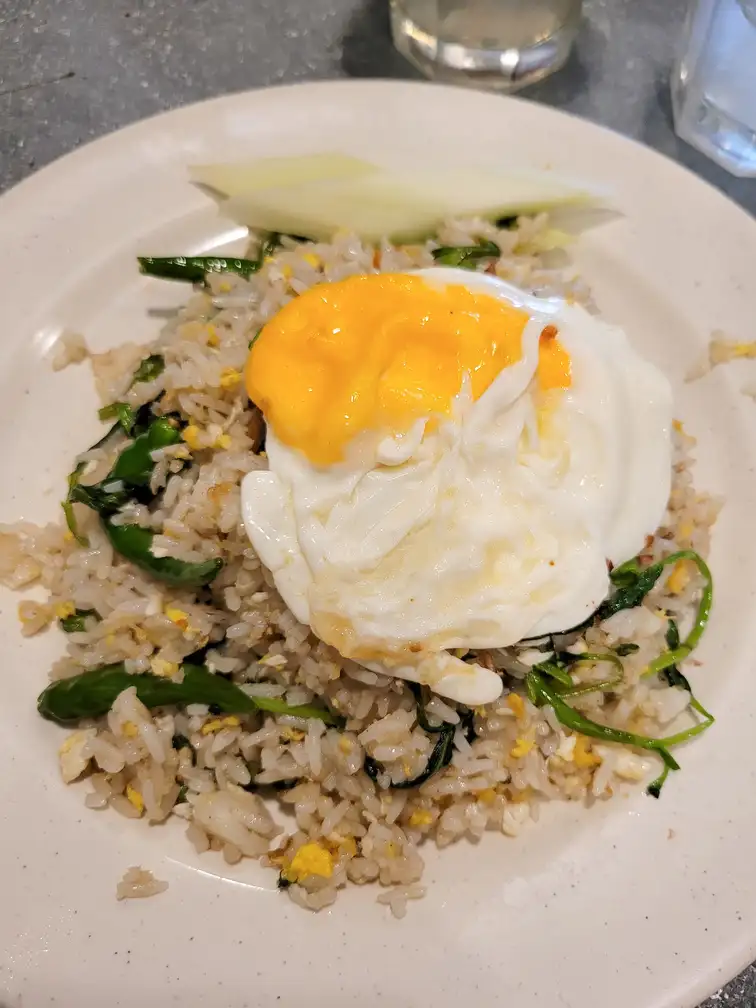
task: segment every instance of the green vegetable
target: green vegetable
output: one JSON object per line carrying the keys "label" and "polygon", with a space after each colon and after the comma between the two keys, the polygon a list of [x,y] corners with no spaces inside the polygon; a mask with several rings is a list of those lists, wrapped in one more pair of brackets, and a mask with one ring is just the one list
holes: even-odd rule
{"label": "green vegetable", "polygon": [[616,654],[621,657],[627,656],[639,650],[639,645],[632,642],[618,644],[614,649]]}
{"label": "green vegetable", "polygon": [[[102,516],[110,515],[121,509],[133,497],[133,488],[148,486],[155,466],[151,456],[152,452],[182,440],[177,420],[167,416],[154,418],[149,424],[119,455],[110,473],[99,483],[86,486],[77,483],[70,489],[69,499],[86,505]],[[141,418],[135,418],[134,424],[141,428],[143,422]]]}
{"label": "green vegetable", "polygon": [[60,619],[59,624],[62,630],[67,633],[77,633],[86,631],[86,618],[92,618],[100,622],[100,617],[96,610],[92,609],[81,610],[77,608],[72,615]]}
{"label": "green vegetable", "polygon": [[563,665],[555,661],[548,661],[534,665],[533,669],[540,674],[548,676],[553,679],[566,688],[571,688],[574,684],[570,673]]}
{"label": "green vegetable", "polygon": [[407,687],[413,695],[416,701],[416,715],[418,724],[421,729],[427,733],[433,734],[441,732],[443,728],[443,722],[437,726],[432,726],[428,720],[423,701],[423,692],[421,684],[407,681]]}
{"label": "green vegetable", "polygon": [[109,477],[100,483],[87,486],[78,484],[71,490],[70,500],[77,503],[81,503],[98,513],[101,517],[110,516],[119,510],[130,501],[130,493],[122,483],[118,483]]}
{"label": "green vegetable", "polygon": [[[675,664],[664,667],[659,673],[668,685],[682,688],[690,694],[690,707],[711,723],[716,719],[700,703],[693,694],[692,688],[686,677]],[[669,619],[666,635],[666,640],[671,653],[676,653],[680,647],[680,641],[679,630],[676,623],[673,619]]]}
{"label": "green vegetable", "polygon": [[239,687],[223,678],[209,672],[206,667],[182,664],[183,679],[181,683],[147,673],[137,674],[126,672],[123,662],[86,671],[72,677],[51,683],[38,697],[38,711],[44,717],[62,724],[104,716],[122,691],[133,686],[141,702],[151,709],[165,706],[197,704],[215,705],[226,714],[249,714],[261,711],[303,718],[317,718],[329,725],[338,725],[342,720],[325,709],[311,705],[291,706],[276,698],[252,697]]}
{"label": "green vegetable", "polygon": [[260,269],[264,263],[267,257],[273,255],[276,250],[281,246],[281,235],[276,231],[268,233],[262,240],[258,251],[257,268]]}
{"label": "green vegetable", "polygon": [[[683,559],[691,560],[695,563],[706,580],[695,624],[683,647],[688,649],[684,655],[673,658],[670,664],[687,656],[699,641],[709,617],[712,601],[712,578],[708,566],[699,554],[691,550],[682,550],[671,554],[660,561],[643,568],[636,557],[616,568],[610,573],[610,580],[618,590],[598,608],[597,615],[599,620],[603,620],[624,609],[634,608],[640,604],[659,579],[665,567]],[[648,672],[659,671],[662,667],[649,667]]]}
{"label": "green vegetable", "polygon": [[265,262],[281,245],[281,234],[273,230],[262,239],[256,259],[209,256],[197,256],[193,257],[179,256],[158,258],[152,257],[138,257],[140,270],[143,274],[157,278],[204,284],[208,273],[234,273],[246,279],[261,269]]}
{"label": "green vegetable", "polygon": [[[685,640],[681,644],[675,623],[676,644],[666,653],[653,660],[645,671],[645,676],[658,673],[687,659],[701,639],[709,619],[713,600],[713,580],[709,567],[699,554],[691,550],[683,550],[673,554],[662,561],[664,565],[682,559],[690,560],[695,563],[703,577],[705,582],[692,628]],[[669,645],[669,629],[667,640]]]}
{"label": "green vegetable", "polygon": [[79,533],[76,517],[73,507],[73,503],[77,500],[76,493],[78,486],[78,478],[86,466],[86,463],[80,461],[68,477],[68,492],[66,498],[61,503],[68,530],[80,546],[85,547],[89,545],[88,540],[85,536]]}
{"label": "green vegetable", "polygon": [[[604,741],[629,745],[657,752],[670,769],[680,769],[676,762],[666,749],[677,741],[676,735],[665,739],[657,739],[605,726],[593,721],[567,704],[558,692],[547,684],[546,680],[536,672],[531,671],[526,676],[525,680],[529,698],[538,707],[551,706],[560,723],[572,731]],[[695,729],[690,729],[691,734],[699,734]]]}
{"label": "green vegetable", "polygon": [[188,790],[188,785],[181,785],[179,788],[176,799],[174,804],[179,804],[185,801]]}
{"label": "green vegetable", "polygon": [[655,790],[648,792],[657,797],[666,778],[669,770],[679,770],[679,765],[669,752],[670,748],[692,739],[707,729],[713,721],[710,715],[705,715],[706,719],[680,732],[661,738],[654,738],[623,730],[609,727],[593,721],[567,704],[563,698],[539,673],[532,671],[526,675],[525,683],[531,701],[538,707],[551,706],[556,717],[562,725],[573,731],[605,742],[624,744],[655,752],[660,756],[667,772],[650,785]]}
{"label": "green vegetable", "polygon": [[657,799],[660,797],[661,791],[667,779],[670,772],[670,767],[664,765],[659,776],[652,781],[646,788],[646,792],[648,795]]}
{"label": "green vegetable", "polygon": [[498,258],[501,253],[499,246],[490,241],[480,241],[475,246],[445,246],[433,250],[432,255],[437,264],[441,265],[475,270],[479,262],[485,259]]}
{"label": "green vegetable", "polygon": [[212,256],[199,256],[193,257],[174,256],[161,258],[151,257],[138,257],[140,271],[145,275],[161,279],[175,280],[193,283],[204,283],[207,273],[234,273],[246,278],[260,269],[261,259],[254,260],[242,258],[232,258]]}
{"label": "green vegetable", "polygon": [[471,744],[477,738],[477,734],[475,730],[475,711],[467,708],[460,716],[460,726],[468,743]]}
{"label": "green vegetable", "polygon": [[569,655],[569,664],[578,664],[588,662],[607,662],[615,666],[617,670],[614,676],[600,681],[574,685],[570,679],[570,688],[562,688],[558,691],[562,697],[578,697],[597,691],[604,691],[612,689],[620,684],[624,677],[624,671],[622,663],[618,656],[612,652],[596,653],[584,652],[578,655]]}
{"label": "green vegetable", "polygon": [[142,361],[135,372],[132,379],[130,388],[135,384],[148,382],[152,381],[161,375],[165,367],[164,357],[159,354],[151,354]]}
{"label": "green vegetable", "polygon": [[177,420],[166,416],[155,418],[145,433],[139,435],[119,456],[105,483],[112,480],[121,480],[132,486],[147,486],[151,479],[155,464],[151,456],[152,451],[178,443],[182,439]]}
{"label": "green vegetable", "polygon": [[[417,683],[408,682],[407,685],[416,700],[416,714],[418,725],[427,733],[439,736],[430,755],[424,771],[413,779],[389,784],[393,789],[406,789],[418,787],[448,765],[452,760],[455,729],[455,725],[446,722],[434,727],[429,723],[423,702],[423,688]],[[474,711],[465,709],[460,712],[460,725],[468,742],[472,743],[477,736],[474,727]],[[384,769],[380,763],[372,757],[366,755],[363,768],[367,775],[375,782]]]}
{"label": "green vegetable", "polygon": [[[99,442],[91,448],[101,447],[119,428],[128,436],[143,433],[152,417],[152,406],[159,401],[163,392],[153,400],[135,409],[125,402],[118,401],[102,407],[98,412],[98,416],[101,421],[115,419],[116,423]],[[152,381],[163,372],[165,365],[164,357],[159,354],[151,354],[142,361],[134,373],[129,388],[139,383]]]}
{"label": "green vegetable", "polygon": [[441,728],[438,734],[438,739],[431,753],[425,770],[415,778],[396,783],[391,786],[396,789],[406,789],[418,787],[424,783],[450,763],[452,758],[455,729],[454,725],[445,723]]}
{"label": "green vegetable", "polygon": [[[611,689],[621,683],[623,678],[623,666],[616,654],[610,652],[606,653],[594,653],[586,652],[579,654],[573,654],[566,652],[562,652],[551,661],[540,663],[532,667],[534,671],[541,675],[546,675],[555,680],[559,684],[554,689],[563,697],[575,697],[585,695],[592,692]],[[585,663],[608,662],[614,665],[618,671],[613,677],[600,681],[581,684],[575,684],[568,669],[569,666]]]}
{"label": "green vegetable", "polygon": [[102,520],[104,529],[113,548],[123,557],[150,574],[157,580],[184,588],[197,588],[209,584],[217,575],[223,567],[223,559],[217,558],[199,562],[185,561],[170,557],[156,557],[151,550],[155,536],[154,532],[134,524],[116,525],[107,517],[103,515]]}
{"label": "green vegetable", "polygon": [[[414,778],[397,783],[391,783],[390,787],[394,789],[407,789],[421,786],[435,774],[446,767],[452,760],[455,725],[445,723],[438,729],[431,729],[431,731],[438,732],[438,738],[430,755],[424,771]],[[383,769],[382,765],[372,757],[366,755],[363,767],[367,775],[375,782]]]}
{"label": "green vegetable", "polygon": [[364,760],[363,769],[370,779],[377,783],[378,775],[383,772],[383,767],[378,761],[368,755],[366,755]]}
{"label": "green vegetable", "polygon": [[[153,451],[178,442],[181,438],[178,420],[167,415],[153,419],[142,433],[120,453],[109,475],[100,483],[88,486],[81,485],[77,480],[83,464],[77,467],[69,479],[69,495],[63,505],[70,530],[75,534],[75,517],[71,506],[73,502],[82,503],[99,513],[105,532],[117,553],[163,582],[187,588],[201,587],[211,582],[224,565],[220,558],[196,563],[183,561],[170,557],[155,557],[152,550],[155,533],[138,525],[130,524],[118,526],[112,522],[112,516],[132,500],[136,492],[148,486],[155,466],[151,456]],[[156,365],[149,357],[138,370],[139,380],[147,380],[144,375],[153,372]]]}
{"label": "green vegetable", "polygon": [[101,408],[98,412],[98,416],[101,421],[105,421],[113,419],[117,421],[116,426],[105,436],[109,436],[112,431],[120,427],[127,436],[130,436],[135,423],[136,415],[131,406],[123,402],[115,402]]}

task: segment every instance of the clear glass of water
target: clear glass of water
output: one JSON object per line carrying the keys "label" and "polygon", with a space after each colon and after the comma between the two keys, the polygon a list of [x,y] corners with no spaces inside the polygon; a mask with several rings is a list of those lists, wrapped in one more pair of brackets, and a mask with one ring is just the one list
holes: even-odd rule
{"label": "clear glass of water", "polygon": [[672,74],[671,87],[675,129],[680,137],[710,157],[734,175],[745,177],[756,177],[756,0],[694,0],[689,11],[679,56]]}
{"label": "clear glass of water", "polygon": [[396,47],[428,77],[446,82],[505,91],[513,91],[543,78],[561,67],[567,58],[580,21],[582,0],[390,0],[392,31]]}

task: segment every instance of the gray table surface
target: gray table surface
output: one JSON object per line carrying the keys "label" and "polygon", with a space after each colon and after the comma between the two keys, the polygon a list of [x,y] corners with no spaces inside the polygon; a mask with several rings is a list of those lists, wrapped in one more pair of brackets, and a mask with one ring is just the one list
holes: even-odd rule
{"label": "gray table surface", "polygon": [[[347,77],[415,78],[417,74],[392,50],[387,29],[387,0],[146,0],[0,0],[0,191],[61,155],[107,132],[154,113],[225,92],[290,81]],[[693,169],[756,214],[756,181],[734,179],[677,138],[671,129],[667,77],[685,11],[685,0],[586,0],[584,21],[572,59],[563,72],[525,92],[526,96],[573,112],[642,141]],[[756,1005],[756,967],[751,967],[704,1003],[707,1008],[751,1008]]]}

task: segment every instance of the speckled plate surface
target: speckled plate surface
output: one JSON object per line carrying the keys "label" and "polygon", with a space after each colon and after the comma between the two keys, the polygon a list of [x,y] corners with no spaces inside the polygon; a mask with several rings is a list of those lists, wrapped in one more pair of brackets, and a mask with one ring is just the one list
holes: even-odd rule
{"label": "speckled plate surface", "polygon": [[[187,292],[140,278],[133,263],[136,253],[197,252],[220,247],[239,235],[224,228],[211,204],[186,181],[187,162],[336,149],[386,163],[412,159],[428,167],[441,160],[550,169],[609,189],[624,217],[583,236],[575,253],[605,317],[624,326],[643,353],[666,370],[678,391],[679,416],[699,439],[698,484],[726,497],[711,557],[718,598],[693,678],[703,702],[719,716],[715,728],[680,754],[684,772],[674,775],[658,803],[639,793],[591,808],[555,806],[516,841],[491,834],[481,845],[426,852],[429,894],[395,922],[369,888],[354,888],[317,917],[297,909],[276,891],[273,874],[251,862],[229,869],[216,854],[195,859],[180,831],[84,810],[83,791],[60,784],[55,757],[61,731],[37,717],[34,702],[61,641],[53,634],[22,642],[15,615],[18,598],[0,596],[3,652],[0,718],[0,1005],[145,1006],[397,1005],[407,1008],[452,1004],[653,1008],[694,1005],[756,954],[756,878],[751,851],[756,824],[753,669],[756,538],[749,533],[756,507],[755,404],[740,393],[748,365],[719,369],[699,383],[684,386],[682,376],[716,327],[743,339],[753,336],[756,224],[732,203],[675,164],[619,136],[539,105],[428,85],[368,82],[311,84],[230,96],[159,116],[89,145],[46,169],[0,199],[0,257],[3,263],[4,324],[0,350],[0,456],[5,477],[0,494],[0,521],[54,519],[70,458],[95,429],[93,391],[84,368],[52,374],[46,358],[63,328],[84,331],[97,349],[131,338],[148,339],[160,324],[153,310],[174,305]],[[133,863],[171,883],[166,893],[150,900],[116,903],[115,884]]]}

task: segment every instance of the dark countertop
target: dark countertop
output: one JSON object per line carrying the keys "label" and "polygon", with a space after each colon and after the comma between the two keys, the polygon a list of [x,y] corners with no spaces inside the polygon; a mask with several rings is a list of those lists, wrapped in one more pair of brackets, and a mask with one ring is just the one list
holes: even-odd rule
{"label": "dark countertop", "polygon": [[[353,76],[411,78],[418,76],[391,47],[387,24],[387,0],[186,0],[170,3],[165,0],[0,0],[0,191],[61,155],[107,132],[154,113],[221,93],[283,82]],[[676,137],[671,129],[667,77],[686,8],[685,0],[585,0],[585,18],[571,62],[561,73],[524,93],[527,97],[563,108],[640,140],[692,168],[754,214],[756,210],[756,180],[734,179]],[[752,1008],[756,1003],[756,968],[751,967],[705,1003],[706,1008]]]}

